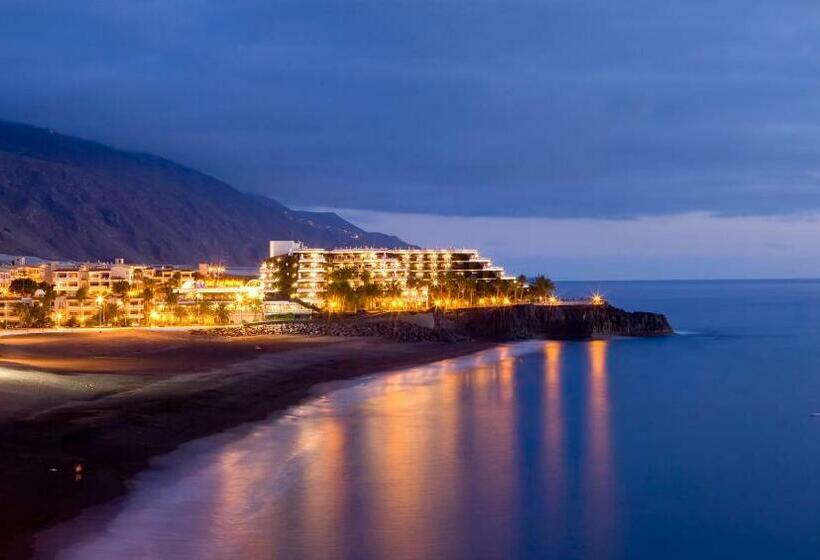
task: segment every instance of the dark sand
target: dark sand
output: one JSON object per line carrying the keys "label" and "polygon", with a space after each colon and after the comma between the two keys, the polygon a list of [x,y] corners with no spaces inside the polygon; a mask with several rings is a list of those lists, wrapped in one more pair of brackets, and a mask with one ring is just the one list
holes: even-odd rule
{"label": "dark sand", "polygon": [[132,330],[37,334],[0,337],[0,504],[0,558],[27,558],[35,531],[75,515],[83,508],[115,498],[127,490],[127,480],[146,466],[151,457],[169,452],[186,441],[212,434],[245,422],[261,420],[307,398],[313,385],[455,357],[487,348],[487,343],[399,343],[380,339],[265,336],[221,339],[180,331]]}

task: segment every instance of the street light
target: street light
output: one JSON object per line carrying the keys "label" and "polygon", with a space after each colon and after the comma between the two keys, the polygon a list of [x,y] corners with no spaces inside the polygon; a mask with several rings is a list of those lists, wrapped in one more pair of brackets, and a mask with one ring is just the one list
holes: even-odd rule
{"label": "street light", "polygon": [[242,294],[237,292],[236,297],[236,306],[239,312],[239,316],[240,322],[241,324],[243,321],[243,309],[242,304],[244,300],[244,298]]}
{"label": "street light", "polygon": [[100,307],[101,326],[105,324],[105,320],[104,309],[105,298],[101,295],[98,295],[95,300],[96,304]]}

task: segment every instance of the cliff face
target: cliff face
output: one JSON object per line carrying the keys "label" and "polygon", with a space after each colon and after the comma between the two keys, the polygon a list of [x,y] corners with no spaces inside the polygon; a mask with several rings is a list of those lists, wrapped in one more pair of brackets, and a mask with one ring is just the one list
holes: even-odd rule
{"label": "cliff face", "polygon": [[446,312],[437,317],[437,327],[455,330],[475,339],[500,340],[539,338],[570,339],[583,339],[598,336],[651,336],[672,334],[673,330],[664,315],[646,312],[628,312],[610,305],[546,306],[530,304],[491,308],[478,308]]}
{"label": "cliff face", "polygon": [[240,192],[222,181],[157,156],[127,152],[35,127],[0,121],[0,253],[77,260],[109,260],[119,256],[131,261],[189,264],[219,260],[231,265],[255,266],[266,256],[269,239],[296,239],[318,247],[353,246],[407,247],[399,238],[362,230],[334,214],[294,211],[267,197]]}

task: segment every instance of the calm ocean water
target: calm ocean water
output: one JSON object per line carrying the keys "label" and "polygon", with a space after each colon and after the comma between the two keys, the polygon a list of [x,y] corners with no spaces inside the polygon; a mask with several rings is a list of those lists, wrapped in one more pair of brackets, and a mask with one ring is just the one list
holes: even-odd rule
{"label": "calm ocean water", "polygon": [[63,559],[489,559],[820,558],[820,418],[810,415],[820,410],[820,282],[677,282],[561,284],[563,294],[581,295],[600,288],[616,306],[665,312],[681,335],[663,338],[578,342],[535,341],[498,347],[480,355],[368,379],[328,393],[281,418],[192,443],[163,459],[137,479],[133,492],[116,507],[101,507],[41,537],[43,556],[58,545]]}

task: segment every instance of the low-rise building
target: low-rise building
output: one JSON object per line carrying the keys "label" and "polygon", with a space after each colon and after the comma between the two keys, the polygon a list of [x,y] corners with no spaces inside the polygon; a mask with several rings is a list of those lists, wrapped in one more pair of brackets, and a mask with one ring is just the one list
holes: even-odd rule
{"label": "low-rise building", "polygon": [[20,297],[0,297],[0,329],[11,328],[18,326],[20,319],[18,312],[18,305],[20,305],[22,301]]}
{"label": "low-rise building", "polygon": [[151,276],[157,283],[167,283],[178,279],[180,285],[186,281],[194,279],[195,271],[191,268],[166,265],[154,267],[151,268]]}
{"label": "low-rise building", "polygon": [[111,265],[86,265],[81,268],[83,279],[83,286],[87,288],[90,295],[102,294],[106,294],[111,292],[113,286],[114,280],[112,276],[112,269]]}
{"label": "low-rise building", "polygon": [[85,298],[81,299],[74,297],[62,295],[55,298],[52,310],[52,319],[57,326],[63,326],[67,324],[72,324],[83,325],[97,314],[99,310],[99,306],[94,299]]}
{"label": "low-rise building", "polygon": [[119,320],[130,325],[139,325],[145,322],[145,304],[143,298],[120,298],[99,296],[95,298],[80,298],[64,296],[58,296],[54,301],[52,308],[52,319],[57,326],[74,325],[84,325],[90,320],[96,320],[102,306],[113,304],[117,307],[116,315]]}
{"label": "low-rise building", "polygon": [[19,259],[11,266],[11,272],[12,280],[27,278],[39,283],[44,281],[47,267],[46,265],[38,265],[28,264],[26,260],[24,259]]}
{"label": "low-rise building", "polygon": [[122,300],[122,313],[127,322],[132,325],[140,325],[145,323],[145,303],[143,298],[138,298],[130,297]]}
{"label": "low-rise building", "polygon": [[12,273],[11,267],[0,266],[0,294],[5,294],[7,293],[13,278]]}
{"label": "low-rise building", "polygon": [[51,264],[45,270],[44,281],[52,285],[55,291],[59,294],[67,294],[72,295],[76,294],[79,289],[84,286],[84,276],[83,271],[80,266],[74,265],[61,265]]}

